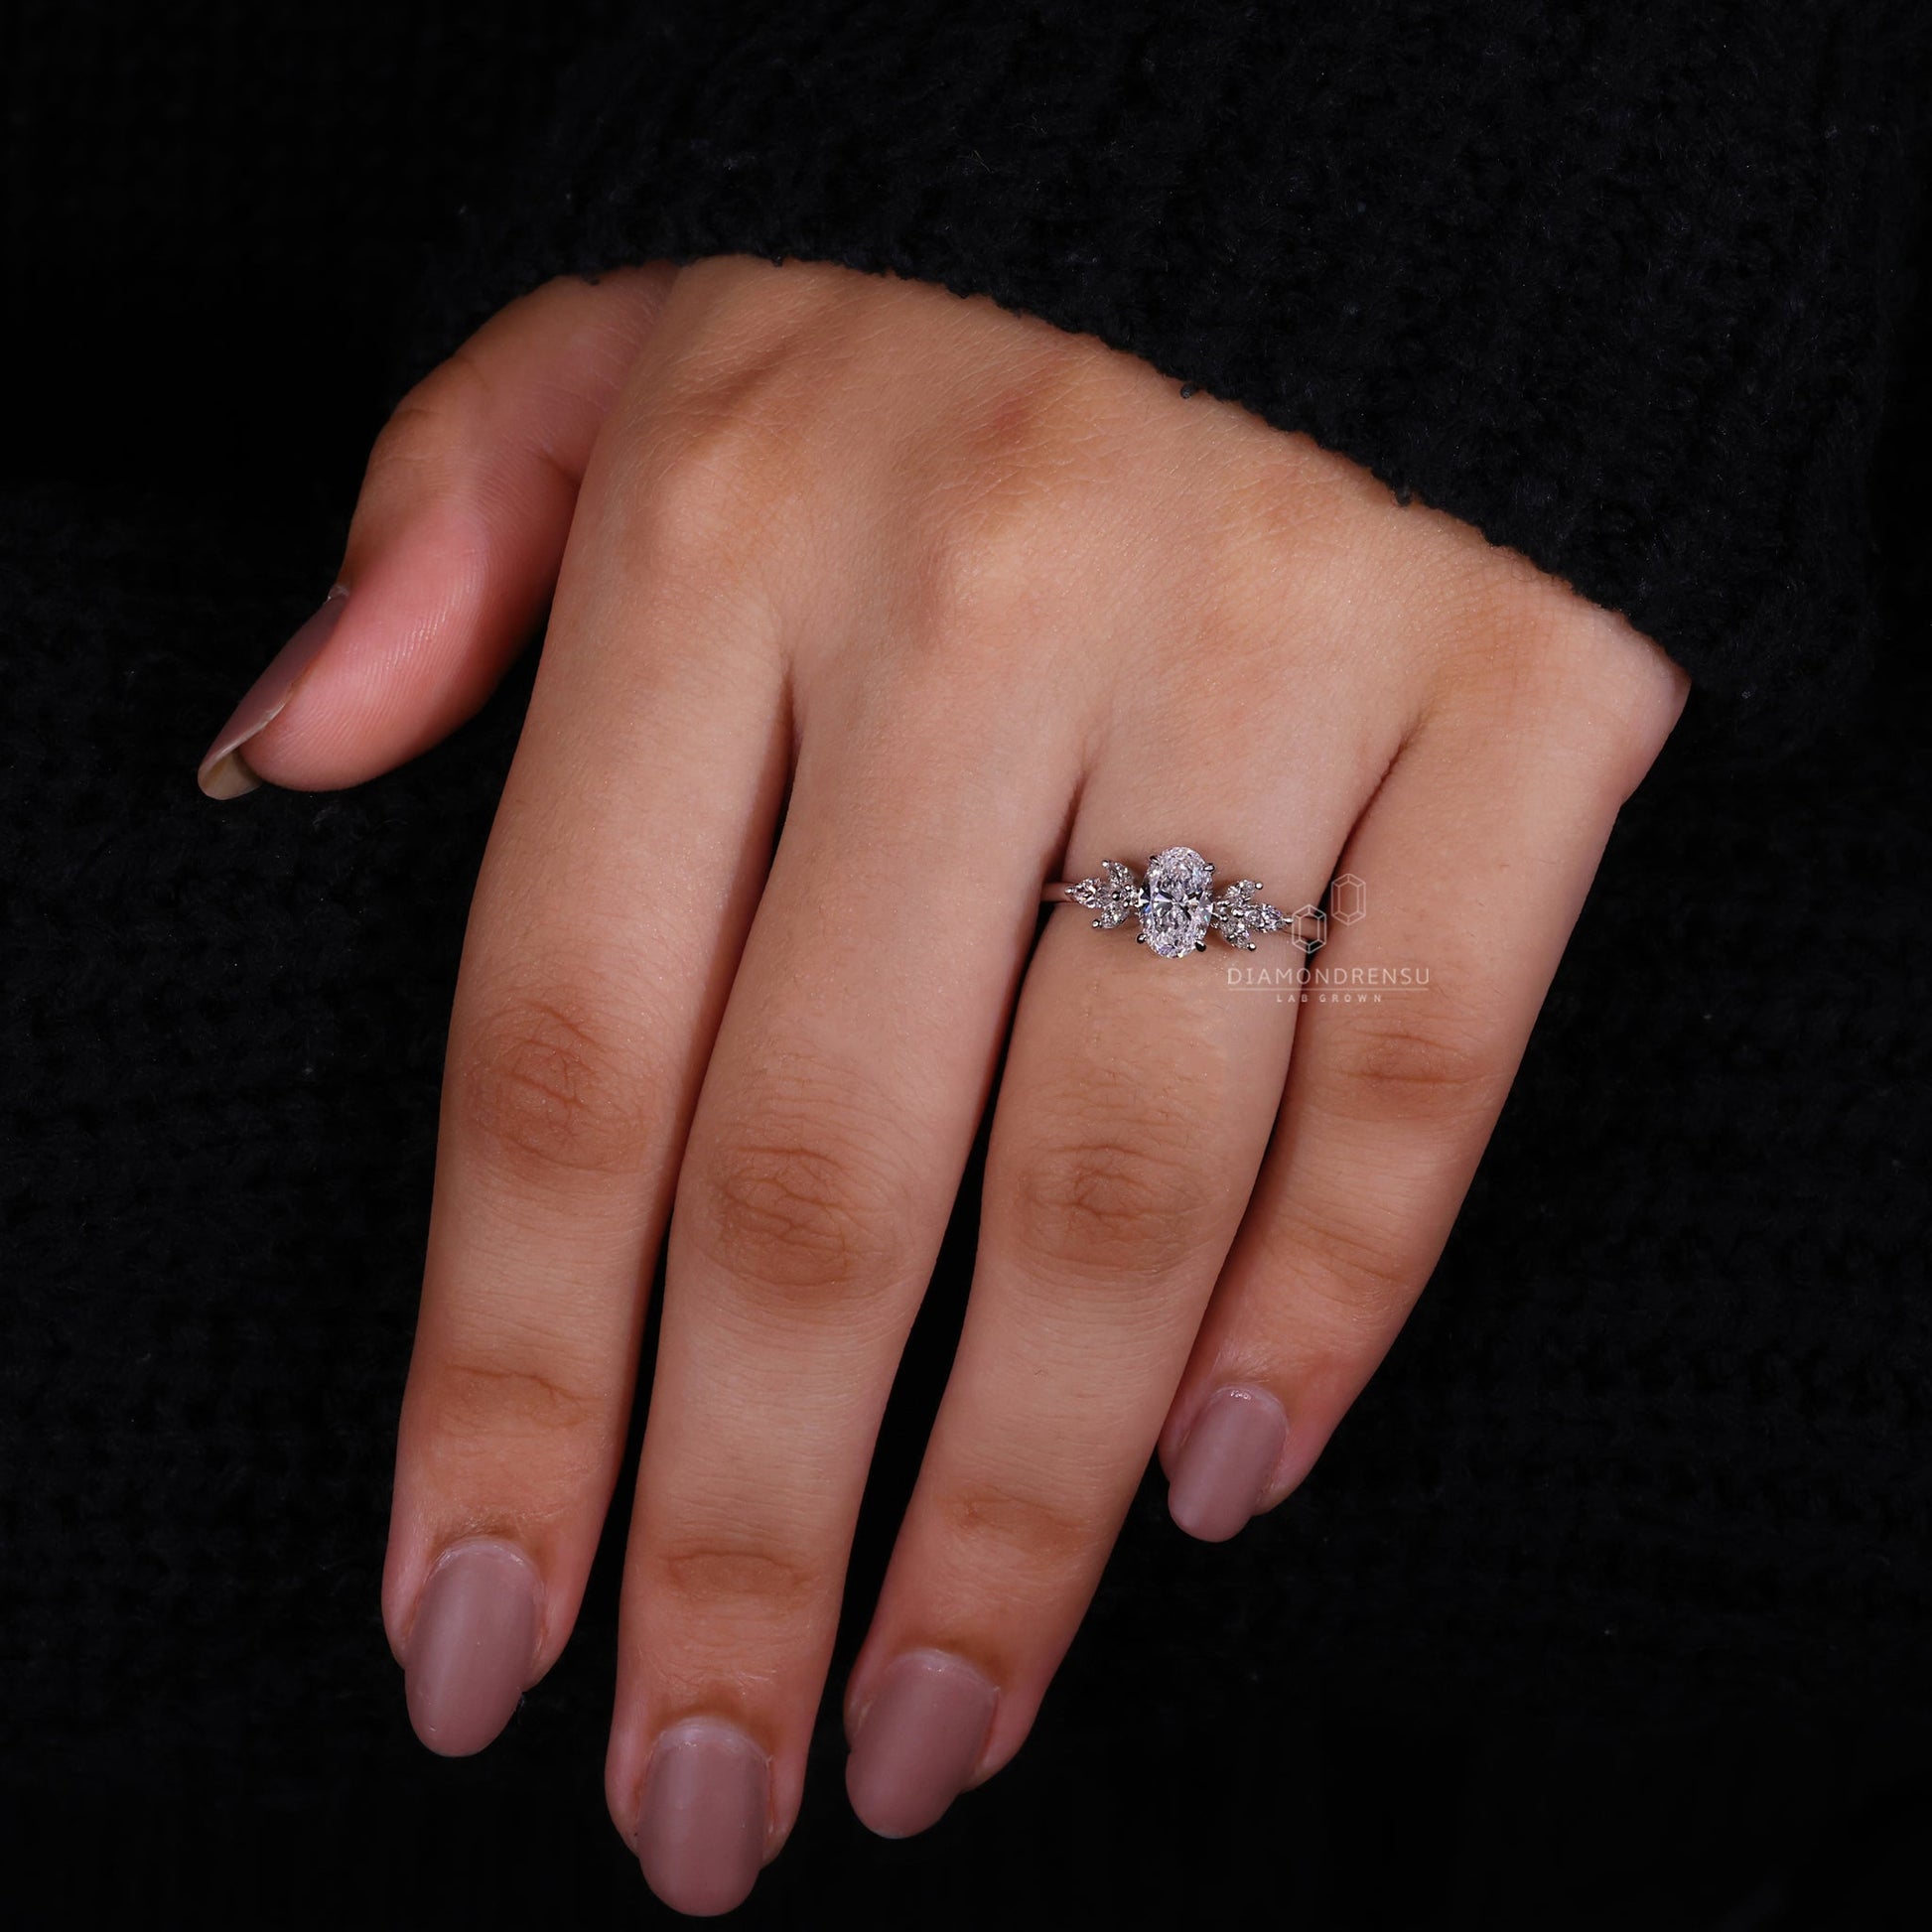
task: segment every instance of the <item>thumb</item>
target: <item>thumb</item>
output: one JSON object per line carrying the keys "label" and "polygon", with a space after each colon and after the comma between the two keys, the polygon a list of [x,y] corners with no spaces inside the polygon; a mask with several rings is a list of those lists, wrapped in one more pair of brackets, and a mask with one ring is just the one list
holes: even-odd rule
{"label": "thumb", "polygon": [[336,586],[250,688],[202,760],[197,781],[211,798],[233,798],[265,782],[303,790],[339,789],[380,774],[432,747],[480,709],[531,634],[556,582],[582,477],[600,426],[667,297],[677,266],[655,263],[609,272],[596,284],[563,276],[509,304],[403,397],[372,447]]}

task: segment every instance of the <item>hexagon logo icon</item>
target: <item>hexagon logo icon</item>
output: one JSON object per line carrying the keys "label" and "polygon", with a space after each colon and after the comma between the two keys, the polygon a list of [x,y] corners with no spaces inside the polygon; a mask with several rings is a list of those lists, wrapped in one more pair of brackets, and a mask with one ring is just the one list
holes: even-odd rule
{"label": "hexagon logo icon", "polygon": [[1366,915],[1367,890],[1365,882],[1353,874],[1343,874],[1331,882],[1328,897],[1329,916],[1336,923],[1344,926],[1353,925]]}

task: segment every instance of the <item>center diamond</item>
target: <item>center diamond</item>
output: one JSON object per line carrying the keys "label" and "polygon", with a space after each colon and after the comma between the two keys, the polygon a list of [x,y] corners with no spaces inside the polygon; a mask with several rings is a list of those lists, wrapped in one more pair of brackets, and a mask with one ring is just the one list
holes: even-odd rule
{"label": "center diamond", "polygon": [[1145,879],[1145,901],[1138,913],[1143,937],[1152,950],[1163,957],[1175,958],[1197,950],[1203,942],[1212,912],[1212,866],[1190,847],[1171,847],[1151,859]]}

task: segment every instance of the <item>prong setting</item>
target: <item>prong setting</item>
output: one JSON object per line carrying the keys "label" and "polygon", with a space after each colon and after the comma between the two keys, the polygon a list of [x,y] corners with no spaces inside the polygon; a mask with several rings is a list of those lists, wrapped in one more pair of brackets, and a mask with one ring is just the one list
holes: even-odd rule
{"label": "prong setting", "polygon": [[1289,931],[1300,945],[1298,919],[1261,897],[1262,881],[1242,878],[1224,892],[1214,892],[1215,865],[1189,847],[1172,847],[1150,856],[1145,876],[1138,878],[1124,862],[1105,860],[1098,875],[1058,889],[1066,898],[1094,912],[1093,928],[1107,931],[1133,917],[1139,925],[1135,940],[1162,957],[1176,958],[1206,950],[1208,931],[1218,931],[1225,943],[1238,950],[1257,951],[1257,935]]}

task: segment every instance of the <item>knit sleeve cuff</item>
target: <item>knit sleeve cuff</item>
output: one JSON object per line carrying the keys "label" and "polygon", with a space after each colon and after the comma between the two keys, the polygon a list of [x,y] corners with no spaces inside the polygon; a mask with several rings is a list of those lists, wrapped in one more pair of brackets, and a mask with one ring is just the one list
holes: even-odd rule
{"label": "knit sleeve cuff", "polygon": [[1917,222],[1928,68],[1923,6],[1824,0],[1800,9],[1737,4],[1183,0],[669,0],[635,9],[578,63],[510,205],[475,211],[421,286],[404,361],[420,374],[504,302],[560,273],[731,253],[822,260],[933,282],[1085,333],[1363,464],[1396,491],[1453,513],[1630,621],[1682,662],[1717,710],[1738,725],[1785,729],[1858,681],[1869,622],[1867,481]]}

